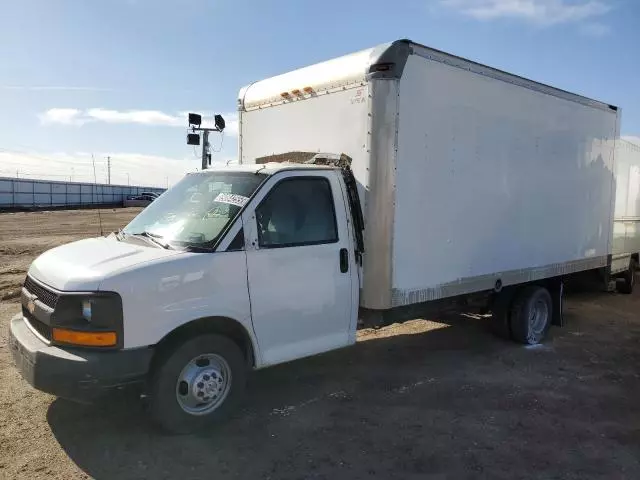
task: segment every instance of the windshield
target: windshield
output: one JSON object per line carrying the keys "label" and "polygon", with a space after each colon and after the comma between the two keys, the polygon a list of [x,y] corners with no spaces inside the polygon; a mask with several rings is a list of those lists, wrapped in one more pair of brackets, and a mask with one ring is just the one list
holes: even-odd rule
{"label": "windshield", "polygon": [[219,236],[238,213],[267,175],[247,172],[214,172],[203,174],[192,174],[187,176],[153,202],[127,225],[122,232],[128,235],[144,235],[163,239],[163,241],[185,246],[205,246],[217,240]]}

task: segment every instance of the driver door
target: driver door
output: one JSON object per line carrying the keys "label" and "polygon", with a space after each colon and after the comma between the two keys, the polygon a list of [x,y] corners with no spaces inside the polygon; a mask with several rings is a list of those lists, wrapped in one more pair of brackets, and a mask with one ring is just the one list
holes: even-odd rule
{"label": "driver door", "polygon": [[274,176],[261,190],[243,216],[245,235],[250,298],[253,324],[264,365],[274,364],[346,346],[350,343],[350,329],[352,306],[352,282],[348,227],[341,186],[334,176],[318,171],[288,171]]}

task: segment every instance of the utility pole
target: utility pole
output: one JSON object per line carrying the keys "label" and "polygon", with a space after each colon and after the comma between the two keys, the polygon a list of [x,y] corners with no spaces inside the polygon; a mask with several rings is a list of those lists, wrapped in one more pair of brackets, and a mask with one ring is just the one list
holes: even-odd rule
{"label": "utility pole", "polygon": [[200,145],[200,134],[195,132],[202,132],[202,142],[201,167],[204,171],[211,162],[211,157],[209,141],[209,132],[223,132],[225,125],[225,121],[221,115],[214,115],[214,128],[209,128],[201,127],[202,119],[201,115],[193,113],[188,113],[188,123],[189,127],[193,133],[187,134],[187,145]]}
{"label": "utility pole", "polygon": [[209,145],[209,140],[208,142],[209,134],[209,130],[202,130],[202,149],[201,162],[202,160],[201,169],[205,170],[210,162]]}
{"label": "utility pole", "polygon": [[107,156],[108,175],[107,182],[110,186],[111,182],[111,165],[110,156]]}

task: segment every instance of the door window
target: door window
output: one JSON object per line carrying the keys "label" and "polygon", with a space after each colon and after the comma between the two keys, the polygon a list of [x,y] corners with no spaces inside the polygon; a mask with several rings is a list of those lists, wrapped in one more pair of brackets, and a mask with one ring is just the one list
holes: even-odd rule
{"label": "door window", "polygon": [[338,242],[337,227],[333,199],[330,184],[326,178],[312,177],[298,177],[281,181],[269,193],[256,210],[259,246],[263,248],[277,248]]}

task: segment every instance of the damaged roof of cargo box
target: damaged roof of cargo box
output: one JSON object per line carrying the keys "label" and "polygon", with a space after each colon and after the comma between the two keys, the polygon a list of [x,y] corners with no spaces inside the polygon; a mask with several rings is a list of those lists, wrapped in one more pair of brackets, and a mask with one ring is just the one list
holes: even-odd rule
{"label": "damaged roof of cargo box", "polygon": [[417,55],[423,58],[461,69],[581,104],[609,111],[618,112],[618,107],[547,85],[457,56],[416,43],[406,39],[402,39],[305,67],[249,84],[240,90],[238,98],[239,109],[245,111],[263,107],[279,105],[311,98],[319,94],[365,84],[371,79],[382,78],[386,79],[401,78],[409,55]]}

